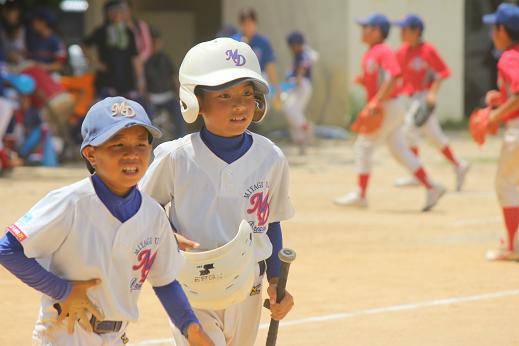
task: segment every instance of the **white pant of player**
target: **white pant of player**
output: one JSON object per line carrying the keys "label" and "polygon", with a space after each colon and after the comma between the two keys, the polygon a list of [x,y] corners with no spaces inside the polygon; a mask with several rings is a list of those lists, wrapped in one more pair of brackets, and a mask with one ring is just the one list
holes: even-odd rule
{"label": "white pant of player", "polygon": [[422,102],[427,96],[426,92],[415,93],[412,97],[403,97],[407,109],[403,129],[407,143],[411,147],[416,147],[419,143],[421,135],[425,136],[429,143],[439,150],[442,150],[448,143],[448,139],[442,130],[437,116],[433,113],[426,122],[420,127],[415,126],[412,109],[416,107],[416,103]]}
{"label": "white pant of player", "polygon": [[67,333],[66,326],[66,321],[59,326],[53,327],[51,332],[42,325],[37,324],[33,332],[33,346],[115,346],[122,346],[128,343],[125,337],[125,333],[128,323],[124,323],[120,331],[116,333],[108,333],[100,335],[95,333],[86,332],[76,321],[73,335]]}
{"label": "white pant of player", "polygon": [[411,151],[405,141],[402,129],[402,124],[404,116],[401,104],[401,100],[397,99],[392,99],[384,102],[383,106],[384,110],[384,118],[380,128],[375,133],[367,135],[358,135],[354,146],[356,167],[359,174],[366,174],[371,172],[374,149],[381,143],[385,143],[393,156],[399,163],[405,167],[413,174],[421,165],[420,161]]}
{"label": "white pant of player", "polygon": [[507,122],[498,163],[498,167],[495,180],[495,187],[500,205],[503,207],[515,207],[519,206],[519,118]]}
{"label": "white pant of player", "polygon": [[14,110],[12,104],[6,99],[2,97],[0,97],[0,149],[3,148],[3,139],[8,126],[11,120],[13,113]]}
{"label": "white pant of player", "polygon": [[[262,290],[258,290],[255,294],[248,297],[242,302],[233,305],[223,310],[214,311],[194,309],[196,315],[204,329],[216,346],[253,346],[257,335],[261,313],[262,305]],[[187,340],[177,328],[171,323],[176,346],[189,346]],[[263,276],[259,276],[259,266],[256,266],[256,277],[254,285],[256,287],[262,283]]]}
{"label": "white pant of player", "polygon": [[287,92],[287,96],[283,103],[283,110],[286,116],[289,126],[290,136],[295,143],[302,144],[309,140],[309,127],[304,114],[304,111],[309,101],[312,94],[312,86],[310,80],[306,78],[302,78],[300,84]]}

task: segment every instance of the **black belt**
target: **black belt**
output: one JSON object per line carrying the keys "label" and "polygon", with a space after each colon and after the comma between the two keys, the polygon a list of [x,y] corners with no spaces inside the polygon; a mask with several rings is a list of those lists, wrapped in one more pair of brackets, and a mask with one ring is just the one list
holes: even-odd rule
{"label": "black belt", "polygon": [[263,276],[265,272],[266,268],[266,261],[265,260],[258,262],[258,263],[260,271],[259,276]]}
{"label": "black belt", "polygon": [[[93,331],[97,334],[104,334],[118,332],[121,330],[123,323],[122,321],[110,321],[108,320],[98,321],[95,316],[92,315],[90,321]],[[62,310],[59,302],[52,305],[57,311],[59,316]]]}
{"label": "black belt", "polygon": [[121,330],[123,323],[122,321],[108,321],[110,320],[97,321],[96,317],[92,316],[91,320],[90,318],[90,323],[94,332],[98,334],[104,334],[118,332]]}

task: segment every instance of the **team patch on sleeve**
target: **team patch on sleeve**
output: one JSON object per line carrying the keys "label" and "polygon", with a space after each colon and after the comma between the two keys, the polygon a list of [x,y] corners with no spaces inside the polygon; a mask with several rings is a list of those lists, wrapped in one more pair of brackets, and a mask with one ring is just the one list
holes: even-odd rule
{"label": "team patch on sleeve", "polygon": [[27,236],[16,224],[12,224],[12,225],[7,227],[7,231],[17,238],[17,240],[21,242],[27,238]]}

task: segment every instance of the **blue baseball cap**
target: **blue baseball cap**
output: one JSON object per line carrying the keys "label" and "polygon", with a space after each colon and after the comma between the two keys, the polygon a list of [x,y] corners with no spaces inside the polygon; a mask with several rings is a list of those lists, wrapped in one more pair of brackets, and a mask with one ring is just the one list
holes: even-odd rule
{"label": "blue baseball cap", "polygon": [[303,44],[305,43],[305,39],[303,34],[301,32],[297,31],[292,31],[287,37],[287,43],[290,44]]}
{"label": "blue baseball cap", "polygon": [[356,21],[358,25],[365,26],[370,26],[379,27],[385,34],[389,33],[390,26],[390,22],[386,16],[380,13],[372,13],[366,17],[357,19]]}
{"label": "blue baseball cap", "polygon": [[100,146],[112,137],[118,132],[126,128],[137,126],[143,126],[155,138],[161,138],[162,132],[152,124],[147,114],[142,106],[136,102],[120,96],[115,97],[108,97],[92,106],[87,113],[82,125],[81,132],[83,139],[80,151],[82,152],[87,145]]}
{"label": "blue baseball cap", "polygon": [[504,3],[500,5],[495,13],[484,15],[482,19],[484,24],[494,25],[503,25],[512,31],[519,32],[519,6],[508,3]]}
{"label": "blue baseball cap", "polygon": [[418,15],[414,14],[409,14],[407,15],[401,19],[393,22],[393,24],[402,28],[411,28],[418,29],[423,32],[425,26],[423,20]]}

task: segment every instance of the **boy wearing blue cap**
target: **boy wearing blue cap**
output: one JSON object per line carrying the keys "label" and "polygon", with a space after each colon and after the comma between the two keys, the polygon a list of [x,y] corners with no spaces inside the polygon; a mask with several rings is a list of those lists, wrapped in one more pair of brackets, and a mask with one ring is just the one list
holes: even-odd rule
{"label": "boy wearing blue cap", "polygon": [[405,142],[401,127],[403,119],[403,110],[397,97],[399,92],[395,86],[396,81],[401,75],[401,70],[392,49],[385,43],[390,27],[390,21],[383,15],[376,12],[364,18],[360,19],[356,22],[362,26],[362,41],[369,47],[362,59],[362,74],[356,78],[356,82],[360,84],[365,88],[367,96],[367,104],[362,112],[370,117],[383,116],[379,127],[371,129],[369,133],[362,133],[358,135],[355,144],[355,161],[358,174],[358,186],[357,190],[335,199],[335,204],[352,207],[367,207],[367,201],[366,194],[372,166],[372,158],[376,147],[383,143],[387,145],[389,150],[396,160],[411,172],[426,189],[426,201],[422,211],[426,212],[432,209],[446,190],[441,186],[432,182],[427,175],[418,158],[414,156]]}
{"label": "boy wearing blue cap", "polygon": [[498,62],[498,84],[499,90],[492,90],[487,93],[486,98],[487,105],[493,108],[488,117],[489,129],[495,128],[502,123],[506,125],[495,181],[495,187],[499,203],[502,209],[507,235],[506,241],[501,241],[501,246],[496,250],[487,252],[486,257],[490,260],[519,260],[519,249],[516,242],[516,234],[519,227],[519,98],[519,7],[511,4],[501,4],[495,13],[486,15],[482,18],[484,23],[492,26],[492,39],[496,48],[503,52]]}
{"label": "boy wearing blue cap", "polygon": [[288,78],[288,83],[292,88],[286,91],[286,98],[284,98],[283,109],[288,121],[290,135],[293,142],[299,146],[302,153],[304,153],[305,148],[311,140],[313,133],[313,128],[306,118],[304,112],[312,94],[312,68],[317,58],[317,53],[306,45],[304,35],[298,31],[294,31],[287,36],[287,43],[291,51],[293,58],[293,66]]}
{"label": "boy wearing blue cap", "polygon": [[[449,144],[449,140],[443,132],[434,111],[438,92],[443,80],[449,77],[450,70],[433,45],[423,40],[424,22],[420,17],[414,14],[409,14],[400,20],[393,23],[401,28],[401,36],[402,44],[396,52],[397,59],[402,70],[402,75],[400,89],[405,101],[409,101],[408,110],[406,114],[403,128],[408,144],[415,155],[419,155],[418,143],[420,135],[424,135],[427,139],[453,166],[456,179],[455,190],[461,191],[469,165],[455,156]],[[420,185],[418,181],[414,176],[397,179],[395,185],[399,187]],[[428,116],[419,114],[425,107],[429,109]]]}
{"label": "boy wearing blue cap", "polygon": [[0,263],[25,283],[43,293],[39,316],[33,332],[33,339],[37,345],[122,345],[128,343],[125,331],[129,323],[138,319],[137,301],[143,284],[146,280],[150,282],[169,316],[188,339],[191,345],[212,345],[195,316],[180,285],[175,279],[183,260],[169,222],[162,208],[151,198],[137,189],[136,184],[146,171],[151,153],[151,140],[161,135],[160,131],[152,125],[143,108],[135,102],[115,96],[96,103],[88,112],[82,126],[83,143],[80,151],[92,175],[76,183],[51,192],[41,200],[27,213],[7,229],[7,233],[0,241]]}

